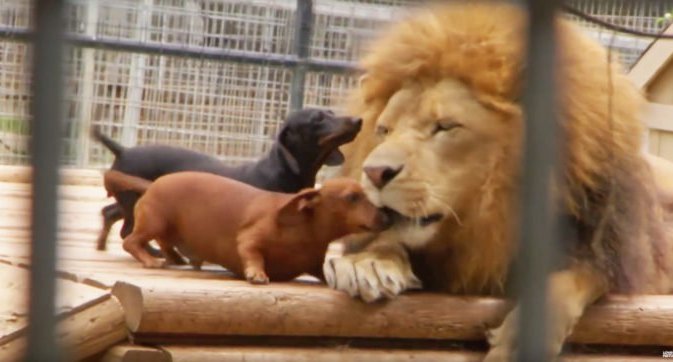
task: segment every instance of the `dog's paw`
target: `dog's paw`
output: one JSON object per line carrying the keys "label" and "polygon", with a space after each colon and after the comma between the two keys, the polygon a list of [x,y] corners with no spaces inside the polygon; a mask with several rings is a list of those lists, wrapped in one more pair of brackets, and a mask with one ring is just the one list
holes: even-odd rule
{"label": "dog's paw", "polygon": [[332,288],[344,291],[353,297],[360,296],[365,302],[372,302],[384,298],[393,298],[408,289],[421,288],[421,282],[413,273],[408,263],[390,259],[384,259],[368,252],[343,256],[339,258],[333,258],[325,262],[323,270],[327,284]]}
{"label": "dog's paw", "polygon": [[249,283],[254,284],[267,284],[269,283],[269,279],[265,272],[263,271],[246,270],[246,279]]}

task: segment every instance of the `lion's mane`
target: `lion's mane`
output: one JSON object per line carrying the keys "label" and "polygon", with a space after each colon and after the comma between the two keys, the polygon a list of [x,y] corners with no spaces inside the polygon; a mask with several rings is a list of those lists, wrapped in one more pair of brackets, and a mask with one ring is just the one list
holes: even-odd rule
{"label": "lion's mane", "polygon": [[[613,291],[628,292],[662,292],[671,288],[672,247],[668,237],[670,229],[663,221],[650,170],[640,154],[643,126],[639,117],[643,98],[626,77],[616,59],[610,65],[607,52],[566,20],[558,19],[556,29],[560,42],[556,72],[560,87],[559,105],[563,111],[559,116],[565,160],[562,170],[564,183],[558,191],[560,209],[572,218],[578,234],[577,241],[563,240],[571,250],[569,262],[588,262],[604,271]],[[424,10],[393,26],[377,39],[361,63],[367,77],[360,87],[353,91],[350,111],[364,118],[363,130],[346,152],[345,174],[359,178],[363,161],[376,144],[374,128],[377,119],[391,96],[407,82],[453,78],[465,83],[484,106],[511,116],[509,121],[521,140],[523,130],[521,113],[522,75],[524,68],[526,14],[515,6],[490,3],[466,4],[448,4]],[[516,215],[514,206],[519,199],[521,142],[513,142],[498,155],[494,155],[489,176],[472,202],[479,211],[464,219],[460,229],[443,230],[427,247],[414,266],[428,285],[453,292],[497,294],[501,292],[516,251]],[[457,239],[461,239],[461,248],[473,248],[458,260],[450,258]]]}

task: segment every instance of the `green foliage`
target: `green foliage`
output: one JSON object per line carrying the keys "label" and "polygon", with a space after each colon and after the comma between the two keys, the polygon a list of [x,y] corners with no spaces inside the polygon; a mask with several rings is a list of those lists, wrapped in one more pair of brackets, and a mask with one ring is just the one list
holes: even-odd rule
{"label": "green foliage", "polygon": [[8,117],[0,117],[0,132],[6,132],[19,134],[26,135],[29,133],[28,122],[27,120]]}
{"label": "green foliage", "polygon": [[664,16],[657,18],[657,25],[663,26],[667,26],[673,23],[673,9],[671,9],[671,11],[665,13]]}

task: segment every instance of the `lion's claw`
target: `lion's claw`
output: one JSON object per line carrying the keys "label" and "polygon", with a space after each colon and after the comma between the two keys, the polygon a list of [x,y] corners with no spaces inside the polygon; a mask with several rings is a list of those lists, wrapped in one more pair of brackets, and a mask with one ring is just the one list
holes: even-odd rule
{"label": "lion's claw", "polygon": [[344,291],[353,297],[359,296],[366,302],[373,302],[385,298],[393,298],[406,290],[421,287],[421,281],[412,273],[409,264],[401,265],[392,260],[378,258],[372,254],[363,251],[363,253],[347,255],[339,258],[333,258],[324,263],[323,269],[327,283],[332,288]]}

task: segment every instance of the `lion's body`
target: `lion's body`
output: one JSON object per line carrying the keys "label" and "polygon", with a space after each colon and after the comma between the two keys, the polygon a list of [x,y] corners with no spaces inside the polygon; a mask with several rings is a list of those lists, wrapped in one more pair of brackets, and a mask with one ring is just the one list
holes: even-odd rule
{"label": "lion's body", "polygon": [[[491,4],[470,4],[438,7],[396,25],[377,41],[362,63],[367,75],[360,88],[354,92],[350,111],[364,119],[362,131],[346,151],[345,175],[361,178],[363,164],[375,148],[379,157],[388,141],[398,148],[427,149],[414,152],[408,161],[416,163],[416,178],[431,184],[425,192],[444,200],[452,200],[455,217],[445,217],[434,236],[411,253],[413,269],[427,287],[453,293],[501,295],[516,248],[516,201],[520,199],[519,180],[523,120],[521,116],[521,72],[524,66],[525,16],[516,7]],[[584,36],[571,24],[559,20],[557,26],[560,43],[557,73],[561,89],[560,105],[564,111],[559,117],[563,131],[567,162],[563,170],[565,184],[558,192],[560,209],[572,219],[579,236],[577,240],[566,241],[572,245],[569,264],[589,264],[604,277],[610,291],[634,293],[665,293],[671,290],[673,275],[673,245],[670,226],[665,224],[650,169],[640,154],[642,125],[640,119],[641,96],[616,64],[610,66],[604,49]],[[391,129],[421,129],[418,123],[438,113],[449,112],[451,118],[469,117],[476,112],[485,112],[481,120],[467,121],[466,127],[476,134],[455,135],[456,141],[397,135],[392,130],[388,139],[375,135],[382,121]],[[465,169],[461,177],[443,176],[442,167],[450,167],[455,153],[468,155],[469,162],[460,158],[453,163]],[[403,99],[412,113],[395,110],[397,98]],[[493,141],[484,126],[485,118],[499,136]],[[459,198],[448,190],[456,187],[465,190]],[[470,146],[487,149],[471,156]],[[463,102],[469,95],[481,108]],[[432,156],[447,151],[446,146],[461,151]],[[451,102],[457,103],[453,109],[440,108]],[[475,142],[487,138],[488,144]],[[413,113],[424,115],[415,119]]]}

